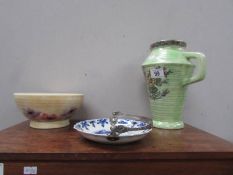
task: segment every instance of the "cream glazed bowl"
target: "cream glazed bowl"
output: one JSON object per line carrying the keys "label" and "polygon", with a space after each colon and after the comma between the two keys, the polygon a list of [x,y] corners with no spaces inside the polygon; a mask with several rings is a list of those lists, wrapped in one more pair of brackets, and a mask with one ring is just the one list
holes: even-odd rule
{"label": "cream glazed bowl", "polygon": [[30,121],[30,127],[35,128],[42,129],[46,129],[59,128],[67,126],[70,124],[70,119],[75,112],[79,109],[83,102],[84,95],[82,94],[70,93],[14,93],[15,101],[19,109],[21,110],[25,117],[27,117]]}

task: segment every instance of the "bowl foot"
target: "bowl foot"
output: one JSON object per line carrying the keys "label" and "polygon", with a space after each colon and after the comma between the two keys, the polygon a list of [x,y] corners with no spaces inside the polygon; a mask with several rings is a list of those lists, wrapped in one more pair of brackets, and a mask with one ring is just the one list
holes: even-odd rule
{"label": "bowl foot", "polygon": [[65,120],[57,121],[47,122],[31,121],[30,122],[30,127],[40,129],[48,129],[61,128],[69,125],[70,123],[69,119]]}

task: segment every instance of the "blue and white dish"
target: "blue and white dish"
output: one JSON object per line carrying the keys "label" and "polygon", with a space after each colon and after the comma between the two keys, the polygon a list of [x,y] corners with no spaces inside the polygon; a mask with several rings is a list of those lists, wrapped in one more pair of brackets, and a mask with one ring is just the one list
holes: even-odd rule
{"label": "blue and white dish", "polygon": [[[74,129],[75,129],[80,132],[81,135],[86,138],[93,141],[98,142],[110,144],[120,144],[132,142],[139,140],[146,136],[152,129],[149,129],[141,130],[124,132],[118,136],[118,139],[109,139],[109,135],[111,134],[110,125],[111,127],[110,122],[108,118],[103,118],[99,119],[94,119],[81,121],[77,123],[74,125]],[[140,128],[148,125],[148,123],[142,121],[131,119],[118,119],[118,121],[116,125],[122,125],[131,128]]]}

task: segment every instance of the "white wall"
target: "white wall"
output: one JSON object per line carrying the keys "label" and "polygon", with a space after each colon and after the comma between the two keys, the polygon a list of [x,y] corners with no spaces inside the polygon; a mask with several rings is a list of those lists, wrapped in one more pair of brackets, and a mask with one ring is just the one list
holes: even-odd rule
{"label": "white wall", "polygon": [[162,39],[178,39],[185,40],[188,44],[188,50],[204,52],[208,60],[208,68],[206,80],[189,87],[184,114],[186,122],[231,141],[233,141],[233,98],[232,94],[233,78],[233,57],[233,0],[206,0],[181,0],[177,1],[169,0],[84,0],[0,0],[0,130],[13,125],[25,119],[16,107],[12,94],[14,92],[80,92],[86,94],[84,108],[75,116],[80,119],[108,115],[115,110],[120,110],[124,112],[150,116],[143,75],[141,69],[141,64],[149,52],[149,45],[153,42]]}

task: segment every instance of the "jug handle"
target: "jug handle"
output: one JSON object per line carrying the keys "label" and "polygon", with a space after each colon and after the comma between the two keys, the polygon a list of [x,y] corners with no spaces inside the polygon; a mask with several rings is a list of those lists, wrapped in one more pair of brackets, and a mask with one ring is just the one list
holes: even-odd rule
{"label": "jug handle", "polygon": [[195,59],[197,60],[197,65],[196,65],[198,69],[198,72],[194,74],[191,78],[184,80],[184,81],[183,85],[187,85],[203,80],[205,78],[206,70],[206,58],[204,54],[196,52],[184,52],[184,55],[188,60]]}

